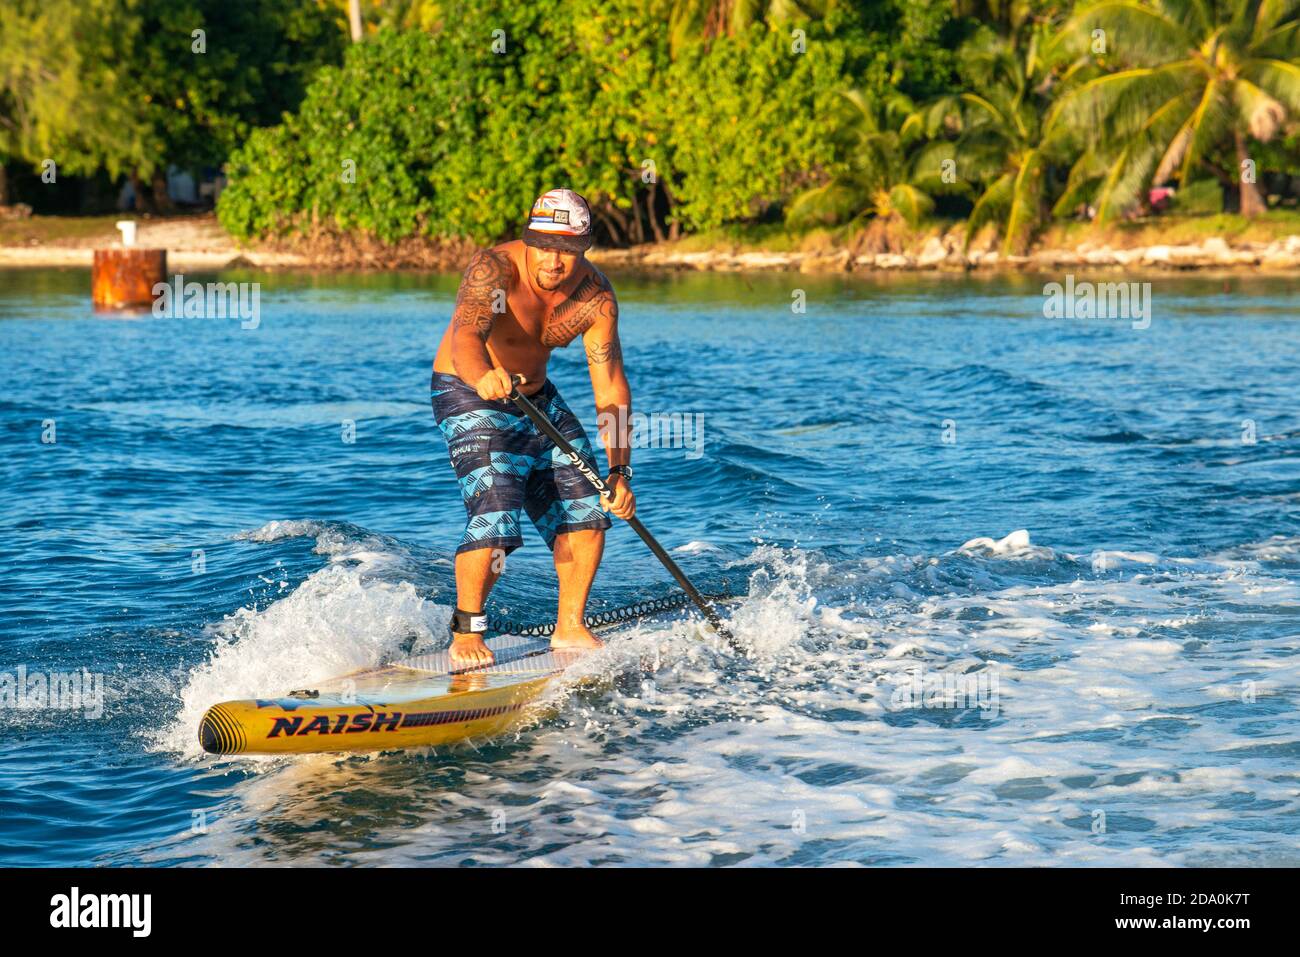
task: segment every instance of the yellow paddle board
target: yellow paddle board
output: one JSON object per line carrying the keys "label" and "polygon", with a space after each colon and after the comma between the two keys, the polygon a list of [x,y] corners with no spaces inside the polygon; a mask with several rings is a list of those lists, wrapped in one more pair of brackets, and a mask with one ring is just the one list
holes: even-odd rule
{"label": "yellow paddle board", "polygon": [[582,656],[582,651],[551,651],[547,639],[502,635],[486,641],[496,658],[494,665],[452,672],[447,651],[401,659],[385,666],[331,679],[277,698],[227,701],[209,707],[199,726],[199,741],[204,750],[218,755],[363,751],[449,744],[471,738],[487,738],[518,726],[530,717],[529,704],[537,700],[551,680]]}

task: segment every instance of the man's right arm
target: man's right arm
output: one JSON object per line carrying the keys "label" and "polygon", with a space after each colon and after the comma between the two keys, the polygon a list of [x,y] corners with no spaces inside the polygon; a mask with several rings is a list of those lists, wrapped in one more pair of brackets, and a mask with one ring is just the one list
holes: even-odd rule
{"label": "man's right arm", "polygon": [[512,388],[508,373],[493,366],[486,344],[496,317],[504,313],[514,269],[509,258],[492,250],[484,250],[475,254],[466,269],[458,293],[452,320],[452,363],[458,376],[477,391],[483,399],[500,399],[508,396]]}

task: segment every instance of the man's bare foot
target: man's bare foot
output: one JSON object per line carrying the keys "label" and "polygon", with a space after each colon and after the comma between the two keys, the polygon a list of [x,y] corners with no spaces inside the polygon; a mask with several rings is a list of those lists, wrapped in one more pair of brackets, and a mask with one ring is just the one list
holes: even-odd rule
{"label": "man's bare foot", "polygon": [[603,647],[603,642],[598,638],[584,625],[578,625],[566,629],[562,631],[558,629],[551,635],[550,643],[552,650],[593,649]]}
{"label": "man's bare foot", "polygon": [[453,669],[488,666],[494,663],[494,654],[485,644],[481,636],[473,633],[466,634],[454,634],[452,643],[449,650],[450,661]]}

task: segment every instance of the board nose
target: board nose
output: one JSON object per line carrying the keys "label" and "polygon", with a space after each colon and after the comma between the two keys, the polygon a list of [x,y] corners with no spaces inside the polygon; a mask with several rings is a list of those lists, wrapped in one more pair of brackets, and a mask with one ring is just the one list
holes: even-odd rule
{"label": "board nose", "polygon": [[236,720],[218,705],[209,708],[203,717],[199,727],[199,743],[206,752],[217,754],[233,754],[242,751],[246,740],[242,728]]}

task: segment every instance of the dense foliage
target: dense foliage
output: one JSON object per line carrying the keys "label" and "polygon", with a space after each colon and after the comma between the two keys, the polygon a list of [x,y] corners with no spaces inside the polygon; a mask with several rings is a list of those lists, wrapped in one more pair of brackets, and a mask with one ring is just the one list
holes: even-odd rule
{"label": "dense foliage", "polygon": [[340,59],[345,40],[332,11],[317,0],[32,0],[6,0],[0,20],[0,163],[14,158],[35,166],[52,161],[60,174],[90,173],[103,169],[115,177],[123,172],[143,181],[155,180],[168,164],[188,168],[221,164],[255,127],[277,122],[285,111],[295,109],[318,65]]}
{"label": "dense foliage", "polygon": [[[737,222],[784,221],[793,226],[903,220],[915,225],[934,213],[967,217],[967,241],[991,227],[1007,252],[1020,252],[1052,217],[1086,216],[1105,221],[1144,212],[1153,186],[1174,186],[1181,209],[1221,209],[1225,200],[1252,216],[1300,188],[1300,0],[1014,0],[996,3],[961,0],[365,0],[365,41],[348,45],[344,0],[8,0],[15,13],[0,28],[0,161],[57,156],[69,170],[103,169],[146,177],[162,165],[226,162],[231,181],[218,208],[223,224],[241,239],[315,230],[363,233],[388,243],[414,236],[488,241],[515,234],[530,199],[549,185],[570,185],[590,198],[606,242],[641,242]],[[208,55],[190,55],[191,33],[206,30]]]}
{"label": "dense foliage", "polygon": [[[824,122],[847,72],[878,73],[877,88],[887,86],[889,55],[881,36],[843,27],[843,18],[809,22],[801,45],[790,29],[762,22],[675,50],[663,25],[673,5],[615,0],[574,0],[558,6],[479,0],[442,5],[444,17],[436,32],[387,28],[350,50],[342,68],[322,70],[298,113],[273,130],[260,131],[231,159],[232,185],[223,198],[221,214],[227,228],[241,237],[328,223],[342,230],[360,229],[390,240],[417,230],[429,236],[462,236],[482,242],[516,231],[530,199],[550,185],[564,183],[587,195],[609,239],[637,242],[663,236],[670,229],[697,229],[761,215],[836,161]],[[348,160],[356,164],[356,182],[344,173]]]}

